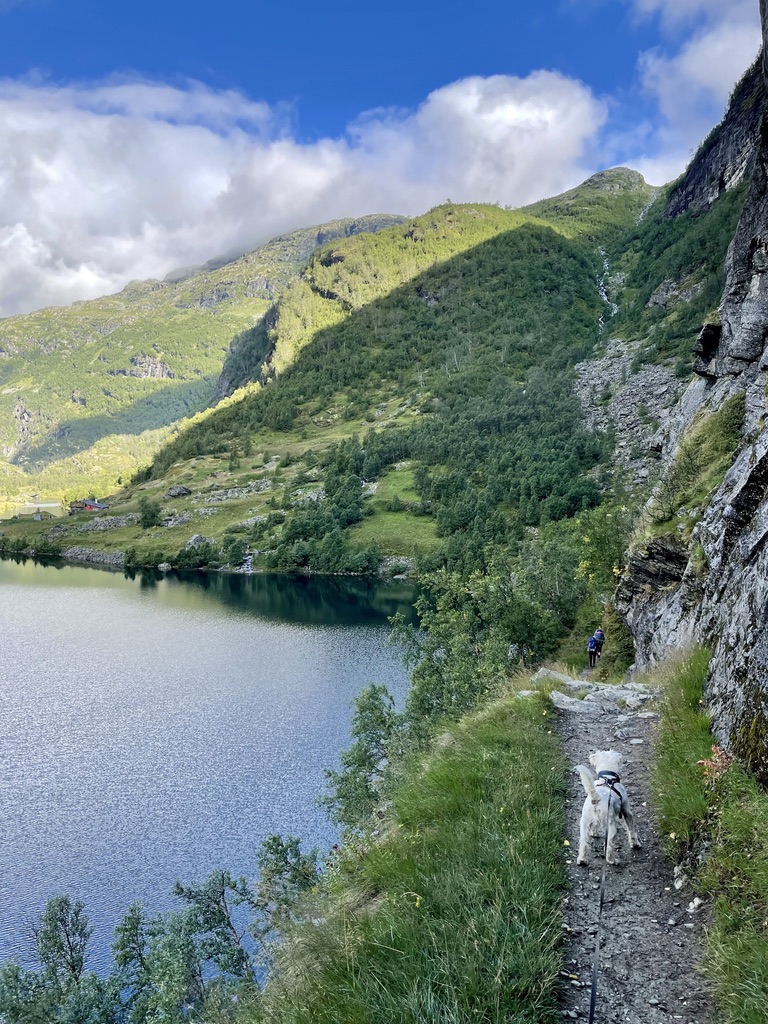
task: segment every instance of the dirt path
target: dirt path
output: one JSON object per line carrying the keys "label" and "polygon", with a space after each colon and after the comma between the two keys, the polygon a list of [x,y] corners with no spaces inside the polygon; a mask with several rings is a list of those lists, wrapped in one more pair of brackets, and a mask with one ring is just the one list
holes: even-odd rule
{"label": "dirt path", "polygon": [[[591,751],[613,748],[624,756],[622,779],[631,798],[642,850],[630,849],[623,826],[619,831],[621,866],[607,867],[598,988],[595,1024],[660,1024],[672,1021],[701,1024],[711,1021],[709,993],[696,969],[704,920],[702,914],[687,912],[695,893],[688,887],[676,890],[672,866],[663,858],[651,810],[650,771],[658,716],[648,709],[650,692],[635,684],[621,689],[576,679],[560,686],[562,693],[553,694],[564,749],[571,764],[586,763]],[[566,906],[565,921],[569,943],[565,960],[567,974],[561,1008],[564,1019],[588,1019],[602,865],[602,839],[593,839],[589,868],[576,865],[580,813],[586,795],[575,772],[569,787],[567,808],[571,893]],[[577,688],[590,690],[583,702],[568,695]]]}

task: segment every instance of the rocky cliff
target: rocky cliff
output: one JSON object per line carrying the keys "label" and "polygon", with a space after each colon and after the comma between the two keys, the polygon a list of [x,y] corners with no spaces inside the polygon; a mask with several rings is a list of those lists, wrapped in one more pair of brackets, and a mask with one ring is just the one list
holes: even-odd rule
{"label": "rocky cliff", "polygon": [[759,57],[735,89],[725,116],[704,141],[688,169],[671,191],[665,211],[665,216],[674,217],[689,209],[705,210],[724,192],[736,186],[752,172],[759,143],[760,129],[766,107],[766,84],[763,73],[762,62]]}
{"label": "rocky cliff", "polygon": [[[710,181],[728,179],[728,169],[750,162],[751,180],[747,200],[727,258],[725,289],[719,311],[720,323],[705,326],[697,342],[696,378],[685,393],[667,429],[664,454],[668,480],[686,454],[686,439],[697,423],[704,431],[709,418],[737,395],[745,401],[741,439],[731,468],[703,508],[680,510],[695,521],[692,531],[678,521],[667,537],[651,530],[631,554],[615,600],[635,637],[639,666],[647,665],[678,645],[693,641],[706,644],[713,650],[707,691],[717,735],[739,753],[768,781],[768,440],[768,349],[768,122],[763,98],[758,121],[753,107],[745,113],[741,89],[718,134],[719,166],[710,148],[700,166],[692,165],[677,195],[690,204],[705,203]],[[768,0],[761,0],[764,49],[754,72],[760,77],[759,90],[764,98],[768,69],[765,56],[768,39]],[[751,157],[746,132],[753,132]],[[758,95],[758,82],[751,83],[752,95]]]}

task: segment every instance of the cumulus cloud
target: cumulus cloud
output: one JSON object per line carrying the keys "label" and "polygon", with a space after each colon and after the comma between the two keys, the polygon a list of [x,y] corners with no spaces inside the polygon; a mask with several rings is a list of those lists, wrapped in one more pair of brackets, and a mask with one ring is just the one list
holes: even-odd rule
{"label": "cumulus cloud", "polygon": [[588,173],[586,155],[606,117],[605,107],[584,85],[553,72],[538,71],[523,79],[507,76],[467,78],[432,92],[416,110],[374,110],[361,116],[342,137],[301,144],[290,134],[290,112],[252,101],[238,92],[214,90],[195,83],[183,88],[154,82],[125,80],[63,86],[33,80],[0,82],[0,315],[112,292],[131,279],[163,275],[176,266],[203,261],[218,253],[255,244],[279,232],[336,217],[381,211],[417,213],[445,199],[498,201],[518,205],[569,187]]}
{"label": "cumulus cloud", "polygon": [[658,16],[664,35],[662,45],[640,55],[638,65],[642,87],[656,105],[660,116],[655,129],[648,136],[648,148],[636,157],[635,164],[650,180],[663,181],[679,174],[689,159],[691,151],[722,116],[731,90],[755,57],[761,42],[759,7],[753,0],[659,0],[633,0],[634,9],[640,17]]}

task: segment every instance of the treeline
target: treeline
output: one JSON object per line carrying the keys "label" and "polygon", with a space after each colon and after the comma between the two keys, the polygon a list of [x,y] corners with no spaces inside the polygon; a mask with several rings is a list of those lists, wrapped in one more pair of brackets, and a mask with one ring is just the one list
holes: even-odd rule
{"label": "treeline", "polygon": [[258,883],[232,877],[227,870],[215,870],[202,884],[177,883],[173,891],[182,909],[149,916],[140,903],[133,904],[116,928],[113,945],[114,968],[105,976],[87,969],[88,945],[92,932],[84,904],[64,896],[52,898],[33,927],[39,969],[30,971],[13,962],[0,966],[0,1019],[5,1024],[176,1024],[193,1020],[233,1020],[242,1001],[254,999],[269,960],[270,938],[292,920],[298,897],[318,883],[318,852],[302,853],[298,839],[272,836],[263,842],[257,855]]}

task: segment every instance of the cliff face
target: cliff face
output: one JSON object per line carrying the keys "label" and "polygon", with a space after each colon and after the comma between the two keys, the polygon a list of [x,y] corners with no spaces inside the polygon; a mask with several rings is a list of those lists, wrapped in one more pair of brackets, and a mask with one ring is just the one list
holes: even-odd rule
{"label": "cliff face", "polygon": [[759,58],[736,88],[724,118],[705,140],[691,165],[672,190],[665,211],[665,216],[674,217],[690,209],[705,210],[725,191],[736,186],[752,171],[759,142],[760,128],[766,104],[766,84]]}
{"label": "cliff face", "polygon": [[[726,117],[719,141],[721,154],[746,153],[745,125],[755,125],[749,194],[727,258],[725,289],[719,311],[721,324],[705,327],[698,339],[695,379],[681,402],[664,457],[670,465],[680,454],[679,439],[693,417],[720,409],[729,397],[744,393],[746,411],[741,443],[733,464],[702,513],[687,544],[678,536],[653,540],[632,554],[617,594],[617,603],[636,639],[638,665],[647,665],[675,646],[692,640],[712,647],[708,693],[717,735],[755,766],[764,769],[768,758],[764,740],[768,713],[768,402],[768,119],[762,102],[759,121]],[[700,186],[687,192],[689,205],[706,201],[704,184],[718,168],[693,167],[686,177]],[[764,52],[768,41],[768,0],[761,0]],[[764,59],[756,65],[764,95],[768,72]],[[735,136],[733,144],[725,137],[729,125]]]}

